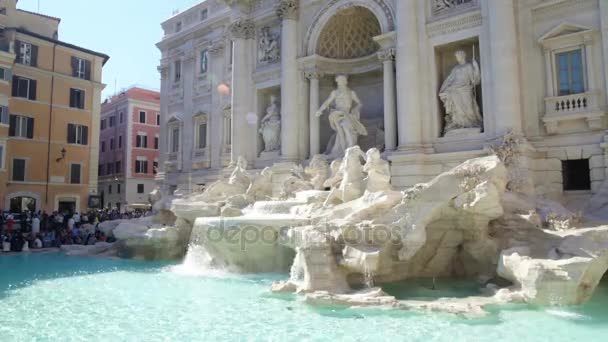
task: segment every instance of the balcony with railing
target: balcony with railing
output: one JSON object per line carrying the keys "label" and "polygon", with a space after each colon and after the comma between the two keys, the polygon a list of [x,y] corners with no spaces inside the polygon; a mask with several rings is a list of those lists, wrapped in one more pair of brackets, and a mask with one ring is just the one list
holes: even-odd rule
{"label": "balcony with railing", "polygon": [[602,128],[602,119],[604,114],[600,107],[600,94],[597,92],[587,92],[583,93],[549,97],[545,98],[545,113],[543,120],[549,134],[554,134],[558,133],[559,123],[563,121],[585,119],[587,122],[589,129],[593,130]]}

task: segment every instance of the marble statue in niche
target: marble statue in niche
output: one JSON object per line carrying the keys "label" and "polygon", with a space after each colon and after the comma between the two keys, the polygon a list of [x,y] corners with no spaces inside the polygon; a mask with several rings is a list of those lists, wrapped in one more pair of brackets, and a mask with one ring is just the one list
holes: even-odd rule
{"label": "marble statue in niche", "polygon": [[481,129],[483,121],[477,101],[476,96],[475,89],[481,82],[480,70],[478,62],[474,58],[470,64],[466,60],[466,52],[462,50],[455,51],[455,56],[458,63],[451,71],[449,75],[443,83],[439,91],[439,97],[444,104],[445,112],[445,125],[444,134],[448,136],[450,132],[463,129]]}
{"label": "marble statue in niche", "polygon": [[271,32],[270,27],[263,27],[260,32],[259,40],[258,53],[258,61],[262,63],[270,63],[274,62],[278,60],[280,56],[279,39],[279,35]]}
{"label": "marble statue in niche", "polygon": [[281,139],[280,141],[281,131],[281,121],[279,113],[279,108],[277,104],[277,97],[271,94],[270,99],[270,104],[266,111],[266,115],[261,120],[259,132],[262,136],[264,143],[264,152],[270,152],[280,150]]}
{"label": "marble statue in niche", "polygon": [[366,127],[360,122],[360,111],[362,104],[355,91],[351,90],[348,86],[348,78],[344,75],[338,75],[336,78],[337,87],[330,95],[328,99],[324,102],[316,113],[317,117],[322,116],[324,111],[329,108],[329,119],[330,127],[336,132],[330,141],[330,146],[328,146],[329,155],[336,158],[343,156],[345,151],[349,148],[357,145],[359,135],[368,135]]}

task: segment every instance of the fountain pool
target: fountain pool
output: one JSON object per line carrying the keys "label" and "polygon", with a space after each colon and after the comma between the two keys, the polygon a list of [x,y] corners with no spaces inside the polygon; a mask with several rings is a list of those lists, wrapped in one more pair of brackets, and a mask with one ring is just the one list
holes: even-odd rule
{"label": "fountain pool", "polygon": [[[285,279],[286,275],[241,276],[216,272],[196,272],[183,265],[125,260],[68,257],[58,253],[0,257],[0,335],[4,341],[41,340],[110,340],[114,341],[203,340],[380,340],[487,341],[508,340],[527,341],[603,340],[608,333],[608,284],[602,284],[589,304],[574,308],[536,308],[524,305],[512,305],[492,309],[490,316],[480,319],[467,319],[447,314],[341,308],[337,307],[315,308],[301,302],[301,297],[293,295],[272,295],[268,290],[272,280]],[[430,295],[423,285],[410,285],[393,289],[401,297]],[[452,284],[438,281],[438,288],[453,296],[471,291],[471,287],[461,283]]]}

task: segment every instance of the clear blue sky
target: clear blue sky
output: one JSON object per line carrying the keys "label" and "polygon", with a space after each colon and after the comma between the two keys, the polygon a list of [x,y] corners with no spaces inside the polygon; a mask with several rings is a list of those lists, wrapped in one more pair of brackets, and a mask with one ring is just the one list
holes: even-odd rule
{"label": "clear blue sky", "polygon": [[109,55],[110,59],[103,69],[103,82],[107,84],[101,100],[115,92],[115,79],[118,90],[135,84],[158,90],[160,86],[159,74],[156,69],[160,60],[160,52],[155,45],[163,37],[160,23],[170,17],[175,9],[182,11],[203,0],[19,0],[17,6],[21,9],[38,12],[38,2],[40,6],[40,13],[61,18],[59,33],[60,40]]}

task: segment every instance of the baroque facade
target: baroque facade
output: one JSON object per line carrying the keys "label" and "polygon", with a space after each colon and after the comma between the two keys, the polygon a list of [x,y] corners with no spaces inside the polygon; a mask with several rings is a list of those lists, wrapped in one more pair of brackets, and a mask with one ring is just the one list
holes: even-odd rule
{"label": "baroque facade", "polygon": [[408,1],[386,0],[207,0],[161,23],[166,35],[158,45],[161,52],[161,98],[160,169],[157,179],[170,189],[188,192],[221,176],[225,168],[242,156],[254,170],[279,163],[310,160],[316,154],[334,155],[336,143],[345,144],[354,137],[362,149],[379,148],[390,162],[393,186],[404,188],[429,179],[467,159],[488,154],[505,136],[516,137],[521,166],[519,178],[529,192],[553,198],[576,198],[593,194],[607,178],[608,142],[606,111],[608,72],[608,2],[595,0],[414,0]]}

